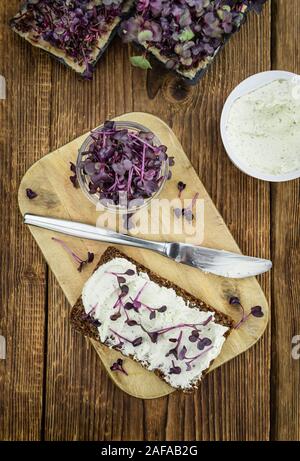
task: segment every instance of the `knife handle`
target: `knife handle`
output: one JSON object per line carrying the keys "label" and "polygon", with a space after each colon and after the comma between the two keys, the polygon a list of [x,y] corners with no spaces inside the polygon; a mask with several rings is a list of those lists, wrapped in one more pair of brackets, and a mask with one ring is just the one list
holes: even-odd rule
{"label": "knife handle", "polygon": [[90,225],[78,222],[40,216],[26,213],[24,216],[24,223],[30,225],[50,230],[64,234],[86,239],[99,241],[108,243],[124,245],[147,249],[157,252],[161,254],[165,254],[166,243],[141,239],[137,237],[115,232],[108,229],[100,228]]}

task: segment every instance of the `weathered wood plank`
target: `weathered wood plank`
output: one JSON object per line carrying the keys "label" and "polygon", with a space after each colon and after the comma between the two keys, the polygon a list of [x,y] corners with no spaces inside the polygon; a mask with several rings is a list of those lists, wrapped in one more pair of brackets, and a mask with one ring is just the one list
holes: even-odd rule
{"label": "weathered wood plank", "polygon": [[[99,123],[104,119],[131,110],[147,110],[160,116],[172,126],[233,233],[244,251],[269,256],[269,186],[246,177],[237,171],[224,154],[218,132],[218,121],[223,103],[230,90],[243,78],[252,73],[270,68],[270,14],[267,6],[261,19],[253,16],[240,34],[232,40],[204,79],[194,89],[179,84],[177,79],[158,71],[147,77],[140,70],[131,68],[128,62],[128,49],[116,41],[99,65],[93,83],[81,82],[71,73],[13,35],[5,25],[18,6],[17,0],[1,4],[0,50],[2,74],[8,78],[8,102],[0,102],[2,171],[1,184],[1,215],[5,216],[6,225],[1,227],[1,267],[9,268],[1,273],[1,297],[0,332],[8,338],[8,359],[0,364],[0,439],[38,439],[41,433],[42,401],[45,272],[41,256],[28,233],[22,229],[17,209],[7,197],[16,194],[20,178],[34,160]],[[102,369],[95,353],[85,340],[71,331],[68,319],[69,308],[51,273],[49,279],[49,318],[47,352],[47,382],[45,424],[42,434],[47,439],[107,439],[145,439],[149,440],[178,439],[267,439],[269,432],[269,334],[265,335],[261,342],[248,353],[213,373],[194,396],[174,396],[151,402],[143,402],[129,397],[114,387]],[[297,363],[293,365],[293,393],[282,400],[288,368],[277,379],[280,391],[274,397],[279,409],[274,437],[299,437],[299,402],[297,398]],[[297,15],[292,18],[282,0],[277,3],[280,20],[277,46],[278,66],[292,66],[293,54],[284,55],[297,31]],[[288,206],[293,220],[297,223],[297,190],[280,188],[274,194],[276,203]],[[282,298],[297,302],[295,283],[289,298],[286,292],[291,289],[286,279],[280,286],[276,307],[277,323],[282,317]],[[296,311],[290,310],[288,326],[280,325],[280,339],[285,341],[296,321]],[[283,243],[284,215],[276,205],[276,217],[280,218],[281,227],[277,227],[275,245]],[[296,253],[298,242],[291,225],[288,240]],[[283,254],[277,251],[277,280],[281,278],[280,262]],[[263,287],[269,296],[269,276],[263,278]],[[279,368],[279,346],[278,342],[273,363]],[[53,98],[50,100],[52,66],[53,70]],[[300,9],[295,0],[295,12]],[[286,421],[291,425],[290,433]]]}
{"label": "weathered wood plank", "polygon": [[[147,78],[141,70],[131,68],[128,62],[128,51],[116,41],[99,65],[93,83],[79,82],[69,71],[55,65],[53,76],[52,127],[51,150],[107,118],[131,110],[146,110],[159,116],[172,126],[224,217],[244,252],[269,256],[269,186],[246,177],[229,162],[221,146],[218,127],[222,105],[229,92],[238,82],[252,73],[270,68],[270,16],[268,6],[260,18],[253,15],[241,33],[232,40],[198,87],[188,88],[171,75],[159,77],[160,71],[152,72]],[[70,331],[67,316],[68,307],[51,275],[49,285],[49,318],[48,363],[45,438],[53,440],[74,439],[135,439],[158,440],[193,439],[212,440],[267,439],[269,435],[269,337],[268,333],[255,348],[212,374],[194,396],[175,395],[152,402],[142,402],[131,398],[114,388],[102,371],[92,348],[86,349],[85,342]],[[269,276],[263,278],[264,291],[269,295]],[[257,43],[257,47],[248,46],[250,42]],[[75,371],[80,366],[82,370],[79,374]]]}
{"label": "weathered wood plank", "polygon": [[[299,281],[300,255],[299,251],[300,223],[300,195],[299,180],[272,186],[272,250],[274,262],[273,281],[273,313],[274,319],[272,327],[272,419],[274,423],[271,435],[274,440],[300,440],[300,398],[299,394],[300,376],[300,361],[292,358],[292,337],[300,334],[300,307],[299,300],[300,296]],[[274,69],[281,69],[300,73],[299,52],[300,5],[298,0],[287,1],[277,0],[273,7],[273,48],[272,64]]]}
{"label": "weathered wood plank", "polygon": [[[102,367],[97,355],[89,343],[82,337],[71,330],[69,319],[70,307],[51,273],[49,278],[48,365],[46,403],[45,436],[47,440],[113,440],[143,438],[143,402],[127,396],[113,385]],[[52,122],[51,151],[100,123],[107,118],[130,110],[131,91],[130,86],[130,65],[127,72],[123,72],[123,64],[128,62],[127,51],[117,40],[110,48],[97,69],[93,82],[82,82],[70,71],[60,66],[54,66],[53,79]]]}
{"label": "weathered wood plank", "polygon": [[19,1],[1,2],[0,13],[0,72],[7,79],[7,99],[0,102],[0,151],[1,155],[0,212],[2,223],[0,230],[1,277],[0,326],[0,331],[7,339],[7,359],[0,362],[0,440],[39,440],[41,432],[43,379],[44,366],[45,290],[45,264],[37,247],[28,232],[21,223],[21,217],[17,205],[17,193],[20,179],[31,164],[49,150],[49,126],[51,83],[51,64],[46,56],[40,54],[27,45],[10,30],[7,24],[9,19],[17,10]]}
{"label": "weathered wood plank", "polygon": [[[240,312],[234,313],[228,303],[229,296],[238,294],[243,301],[243,305],[247,311],[254,305],[260,304],[265,313],[264,317],[258,321],[247,322],[240,330],[231,334],[220,355],[211,367],[214,369],[250,348],[263,334],[268,323],[268,307],[263,293],[257,281],[252,279],[238,280],[225,280],[207,275],[186,266],[179,265],[169,260],[160,258],[155,254],[140,250],[126,248],[124,251],[159,274],[180,285],[197,297],[213,305],[225,313],[231,314],[236,319],[240,319]],[[32,213],[62,217],[96,223],[99,214],[83,195],[80,190],[75,191],[69,179],[70,169],[70,160],[74,161],[85,134],[41,159],[32,166],[22,179],[19,191],[19,204],[22,214]],[[154,132],[175,158],[175,165],[172,169],[172,178],[164,190],[162,198],[172,200],[177,195],[176,183],[180,180],[187,184],[186,195],[191,197],[197,191],[200,197],[205,199],[205,212],[204,216],[206,233],[204,243],[206,245],[233,251],[237,251],[237,245],[194,170],[193,170],[173,131],[157,117],[147,113],[135,112],[125,114],[115,119],[138,122]],[[32,233],[69,302],[74,305],[84,284],[92,270],[92,266],[79,273],[76,267],[63,248],[52,242],[49,233],[42,229],[30,228]],[[110,367],[118,354],[114,351],[109,351],[93,341],[94,346],[113,381],[128,394],[140,398],[157,398],[170,393],[171,389],[154,375],[145,371],[142,373],[139,365],[133,362],[126,362],[126,368],[129,374],[125,379],[121,374],[111,373]],[[92,250],[97,255],[93,266],[109,245],[71,239],[67,239],[76,249],[76,253],[83,255]],[[40,194],[33,202],[26,199],[25,190],[30,186]],[[154,238],[168,239],[169,235],[160,235]],[[184,234],[176,238],[184,240]],[[199,236],[196,242],[200,243]]]}
{"label": "weathered wood plank", "polygon": [[[219,120],[223,104],[228,94],[241,80],[254,73],[270,69],[270,8],[268,5],[261,17],[251,16],[250,20],[240,33],[231,41],[198,87],[190,88],[180,84],[174,77],[166,76],[157,92],[157,83],[156,74],[148,79],[148,89],[154,89],[150,94],[157,93],[150,102],[141,83],[142,75],[139,70],[134,70],[134,110],[141,110],[145,107],[167,121],[177,134],[204,184],[244,252],[269,257],[270,212],[269,189],[268,185],[245,176],[232,165],[225,154],[221,144],[219,133]],[[242,440],[269,439],[269,396],[270,338],[268,330],[260,342],[252,350],[209,375],[195,396],[172,395],[168,398],[166,436],[168,440],[184,439],[215,440]],[[262,286],[270,299],[270,275],[262,277]],[[150,412],[145,420],[147,429],[153,417]],[[147,439],[155,439],[152,431],[148,430],[145,435]],[[165,409],[161,408],[160,416],[163,421]],[[249,46],[250,41],[258,46]],[[145,408],[150,404],[146,401]]]}

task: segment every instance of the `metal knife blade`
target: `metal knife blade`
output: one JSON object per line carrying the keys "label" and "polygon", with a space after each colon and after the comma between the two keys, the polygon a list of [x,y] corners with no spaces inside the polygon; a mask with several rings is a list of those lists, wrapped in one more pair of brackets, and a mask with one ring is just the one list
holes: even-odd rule
{"label": "metal knife blade", "polygon": [[176,261],[176,262],[186,264],[216,275],[231,278],[244,278],[256,275],[261,274],[271,269],[272,265],[271,261],[265,259],[255,258],[234,253],[181,243],[173,242],[157,242],[139,238],[125,234],[121,234],[107,229],[103,229],[82,223],[40,216],[29,214],[25,214],[23,223],[77,237],[116,244],[138,247],[154,251]]}

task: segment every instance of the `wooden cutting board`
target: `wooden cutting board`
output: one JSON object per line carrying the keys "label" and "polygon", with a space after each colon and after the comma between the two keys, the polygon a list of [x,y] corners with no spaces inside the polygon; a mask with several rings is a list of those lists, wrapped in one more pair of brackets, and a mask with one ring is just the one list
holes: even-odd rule
{"label": "wooden cutting board", "polygon": [[[265,315],[261,318],[250,317],[241,328],[233,332],[225,344],[220,355],[210,369],[214,369],[251,347],[262,336],[268,321],[268,307],[264,294],[255,278],[240,280],[227,279],[204,273],[197,269],[182,265],[154,253],[144,250],[122,247],[123,251],[162,276],[167,278],[221,311],[225,312],[238,321],[241,317],[241,312],[227,303],[230,296],[239,296],[247,313],[253,305],[261,305]],[[70,174],[69,161],[76,162],[78,149],[88,134],[85,134],[72,142],[45,156],[31,167],[22,179],[19,191],[19,205],[22,214],[31,213],[85,222],[94,225],[100,214],[79,189],[74,189],[69,179]],[[201,244],[209,247],[239,252],[237,245],[189,161],[173,131],[160,119],[152,115],[144,113],[128,113],[114,120],[135,121],[147,127],[154,132],[164,145],[168,146],[168,153],[176,159],[172,177],[163,190],[161,198],[173,199],[177,194],[177,181],[182,181],[188,185],[182,197],[190,200],[197,191],[204,204],[204,240]],[[108,245],[96,242],[86,241],[66,236],[60,236],[78,255],[86,256],[88,250],[96,254],[94,265],[87,265],[80,274],[73,261],[61,246],[50,238],[59,235],[49,231],[32,227],[30,229],[71,305],[75,303],[81,292],[84,282],[89,278],[98,259]],[[153,374],[142,368],[138,363],[126,358],[124,364],[129,376],[110,371],[110,366],[121,354],[116,351],[108,349],[92,340],[91,341],[111,378],[122,390],[135,397],[148,399],[155,398],[171,393],[173,389]],[[169,235],[163,227],[160,234],[155,236],[155,240],[183,240],[181,235]],[[39,194],[34,200],[28,200],[25,191],[29,187]]]}

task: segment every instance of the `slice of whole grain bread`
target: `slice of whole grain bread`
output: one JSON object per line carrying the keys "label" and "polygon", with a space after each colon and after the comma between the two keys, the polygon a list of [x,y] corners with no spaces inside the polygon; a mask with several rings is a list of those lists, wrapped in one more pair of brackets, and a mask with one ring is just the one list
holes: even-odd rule
{"label": "slice of whole grain bread", "polygon": [[[151,280],[161,286],[174,289],[177,295],[182,297],[185,301],[189,301],[191,308],[197,308],[203,311],[210,311],[215,313],[215,322],[229,328],[224,335],[224,337],[228,337],[233,328],[233,320],[225,314],[220,312],[173,283],[153,272],[148,268],[129,257],[114,247],[108,247],[101,257],[99,262],[96,267],[95,271],[102,265],[115,258],[125,258],[136,266],[138,272],[146,272]],[[96,340],[100,341],[98,330],[95,320],[86,314],[83,305],[82,298],[80,297],[74,306],[71,312],[71,322],[74,329],[86,336]],[[164,377],[160,370],[155,370],[155,372],[160,378],[164,380]],[[200,382],[200,379],[193,387],[197,388]],[[208,369],[202,373],[202,377],[207,373]],[[140,364],[143,366],[147,369],[146,364]],[[213,361],[210,364],[211,367]]]}
{"label": "slice of whole grain bread", "polygon": [[[34,39],[34,32],[30,31],[25,33],[18,30],[14,25],[14,21],[17,21],[22,15],[22,10],[27,8],[28,0],[23,3],[20,11],[10,20],[10,25],[13,31],[15,32],[35,47],[39,48],[46,52],[60,62],[73,70],[82,76],[87,70],[87,66],[84,64],[80,65],[76,62],[62,50],[53,46],[49,42],[43,41],[38,41]],[[89,64],[94,68],[116,34],[120,23],[123,19],[127,17],[133,4],[134,0],[124,0],[122,8],[122,13],[111,22],[107,27],[107,31],[101,35],[96,46],[92,54],[92,59]]]}

